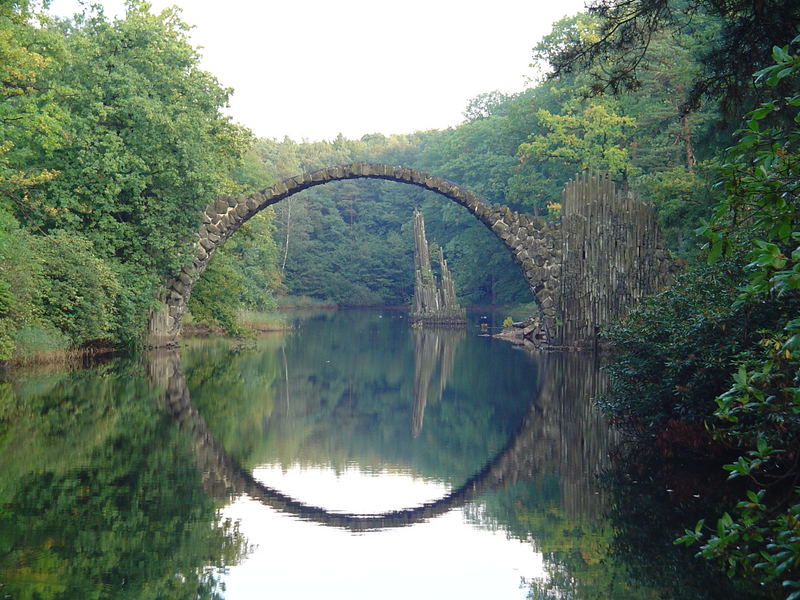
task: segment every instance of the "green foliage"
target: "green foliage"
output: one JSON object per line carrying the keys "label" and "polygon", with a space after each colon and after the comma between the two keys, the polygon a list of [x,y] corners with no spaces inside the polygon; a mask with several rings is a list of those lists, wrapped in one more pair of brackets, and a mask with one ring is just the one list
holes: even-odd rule
{"label": "green foliage", "polygon": [[115,306],[120,287],[115,274],[101,259],[94,255],[91,244],[78,236],[61,231],[54,231],[49,235],[35,238],[35,246],[41,265],[43,277],[40,282],[40,316],[68,337],[75,346],[93,340],[111,338],[115,325]]}
{"label": "green foliage", "polygon": [[696,107],[703,97],[711,97],[728,106],[735,105],[750,96],[753,91],[750,81],[751,73],[770,64],[770,48],[781,45],[796,35],[800,19],[800,8],[796,3],[783,0],[766,0],[755,3],[748,0],[634,0],[623,2],[615,0],[598,0],[590,5],[589,12],[595,19],[595,36],[567,38],[549,53],[548,60],[560,73],[582,70],[593,70],[592,86],[596,92],[608,87],[615,91],[640,89],[644,83],[642,73],[646,68],[645,56],[659,36],[689,35],[699,42],[690,49],[691,62],[697,65],[686,86],[686,107]]}
{"label": "green foliage", "polygon": [[563,108],[563,114],[554,114],[544,109],[539,109],[536,114],[540,124],[547,132],[543,135],[538,135],[531,141],[520,145],[519,152],[524,160],[554,161],[575,171],[586,170],[607,172],[615,176],[631,174],[632,170],[627,147],[630,131],[636,125],[633,118],[617,114],[611,101],[593,101],[584,106],[569,101]]}
{"label": "green foliage", "polygon": [[235,335],[240,333],[236,317],[237,313],[242,307],[241,298],[244,292],[243,277],[237,268],[236,261],[223,249],[216,253],[214,260],[210,263],[203,276],[197,283],[189,302],[188,309],[196,321],[213,327],[222,327],[228,334]]}
{"label": "green foliage", "polygon": [[697,171],[691,171],[684,166],[677,166],[664,170],[644,174],[638,181],[638,188],[642,196],[655,205],[665,243],[679,255],[690,258],[696,250],[696,237],[689,224],[698,223],[708,215],[712,206],[711,188],[707,185],[709,166],[703,163]]}
{"label": "green foliage", "polygon": [[[249,144],[249,133],[221,114],[230,91],[221,87],[214,77],[198,68],[199,56],[188,40],[187,29],[174,8],[153,15],[147,2],[129,1],[125,18],[110,21],[93,7],[70,20],[56,21],[34,14],[28,2],[0,6],[0,228],[0,280],[13,296],[0,320],[0,357],[9,359],[15,330],[29,327],[67,337],[73,345],[102,338],[117,344],[133,345],[139,340],[157,288],[185,262],[190,247],[186,242],[198,225],[200,211],[217,193],[241,191],[266,184],[270,178],[253,154],[239,161]],[[269,273],[271,238],[265,234],[267,252],[251,257],[250,271],[258,260],[266,261],[261,270]],[[268,305],[271,298],[252,290],[253,304]],[[261,288],[268,277],[257,271]]]}
{"label": "green foliage", "polygon": [[212,600],[221,598],[217,573],[225,566],[239,562],[247,546],[235,525],[221,521],[203,487],[188,441],[161,412],[141,375],[143,365],[118,361],[111,365],[79,372],[54,374],[0,389],[0,580],[5,594],[22,599],[112,598],[137,600],[163,598]]}
{"label": "green foliage", "polygon": [[800,301],[789,302],[768,297],[755,304],[739,304],[735,302],[744,279],[741,262],[727,260],[711,265],[694,265],[676,278],[672,287],[637,306],[626,319],[606,332],[606,337],[616,349],[608,367],[612,383],[612,391],[602,402],[606,410],[623,418],[633,418],[636,425],[644,425],[648,430],[659,429],[671,417],[701,422],[711,417],[716,407],[715,398],[729,386],[730,376],[742,353],[755,347],[761,338],[760,330],[778,328],[788,314],[800,310]]}
{"label": "green foliage", "polygon": [[[761,104],[747,115],[746,125],[731,152],[731,161],[725,165],[727,193],[718,206],[714,219],[700,230],[708,237],[711,260],[735,246],[739,230],[747,231],[751,258],[745,269],[747,279],[735,304],[741,306],[776,298],[786,307],[775,326],[761,333],[760,345],[740,360],[729,390],[718,397],[716,415],[722,422],[717,435],[748,450],[734,462],[726,466],[731,478],[746,477],[756,486],[734,510],[718,519],[716,529],[707,535],[701,522],[677,542],[701,544],[700,555],[721,562],[729,573],[753,574],[774,585],[779,583],[791,599],[800,598],[800,492],[796,460],[800,439],[800,325],[797,304],[800,299],[800,229],[798,183],[800,176],[800,115],[800,57],[787,46],[773,48],[774,64],[758,73],[758,81],[772,88],[785,83],[794,93]],[[776,491],[789,487],[790,492],[781,498]],[[791,120],[784,114],[776,115],[776,111],[789,111]]]}

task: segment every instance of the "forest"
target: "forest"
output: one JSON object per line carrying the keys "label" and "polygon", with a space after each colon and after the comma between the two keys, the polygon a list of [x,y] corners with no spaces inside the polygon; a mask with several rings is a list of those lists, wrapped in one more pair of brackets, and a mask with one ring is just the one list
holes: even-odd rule
{"label": "forest", "polygon": [[[701,520],[680,539],[732,576],[756,577],[792,599],[800,598],[800,504],[797,489],[800,430],[800,244],[798,193],[800,121],[800,4],[778,0],[593,0],[586,11],[560,21],[532,48],[531,63],[538,74],[525,91],[510,95],[491,90],[468,101],[462,124],[446,129],[314,142],[258,138],[223,114],[231,92],[201,67],[177,8],[155,14],[145,1],[129,0],[125,17],[113,20],[94,7],[69,19],[53,18],[34,0],[0,2],[0,360],[18,362],[83,349],[141,347],[148,315],[164,282],[186,262],[202,208],[220,194],[243,194],[303,172],[356,160],[397,164],[433,173],[519,211],[557,220],[562,186],[582,170],[604,173],[655,205],[666,244],[682,269],[671,288],[649,300],[604,334],[615,350],[609,368],[613,386],[602,407],[636,436],[682,437],[692,453],[720,447],[732,457],[724,469],[751,485],[744,498],[709,529]],[[216,256],[195,289],[189,308],[194,321],[238,332],[238,310],[268,311],[298,295],[337,305],[404,305],[412,297],[412,210],[423,211],[430,241],[444,249],[462,299],[470,305],[530,302],[530,291],[501,244],[461,208],[418,189],[386,182],[346,181],[319,187],[290,198],[252,219]]]}

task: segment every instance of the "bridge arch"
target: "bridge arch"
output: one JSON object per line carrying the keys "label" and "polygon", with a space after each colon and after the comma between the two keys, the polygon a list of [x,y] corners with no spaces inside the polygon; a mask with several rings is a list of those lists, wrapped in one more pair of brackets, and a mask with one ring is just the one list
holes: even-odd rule
{"label": "bridge arch", "polygon": [[540,218],[529,218],[501,205],[490,204],[476,194],[442,178],[414,169],[375,163],[353,163],[324,169],[291,177],[261,191],[242,197],[220,196],[204,210],[201,225],[195,237],[192,262],[167,282],[161,309],[152,315],[149,326],[149,345],[156,347],[175,345],[180,333],[181,321],[194,285],[206,268],[217,249],[247,221],[264,209],[303,190],[330,182],[351,179],[381,179],[414,185],[439,194],[464,207],[502,241],[521,270],[539,307],[543,329],[549,343],[556,321],[556,311],[560,290],[560,245],[557,226]]}

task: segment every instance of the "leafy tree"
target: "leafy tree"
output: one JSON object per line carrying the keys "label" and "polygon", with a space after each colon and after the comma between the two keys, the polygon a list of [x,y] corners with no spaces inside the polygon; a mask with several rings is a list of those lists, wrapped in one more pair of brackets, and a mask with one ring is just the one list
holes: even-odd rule
{"label": "leafy tree", "polygon": [[[702,520],[679,541],[687,543],[701,542],[700,555],[720,562],[728,572],[756,576],[775,586],[780,585],[790,599],[800,598],[800,544],[798,540],[798,517],[800,513],[797,460],[800,435],[800,321],[797,317],[800,300],[800,229],[798,185],[800,178],[800,85],[800,55],[786,46],[772,48],[774,64],[757,73],[759,82],[772,88],[793,90],[789,96],[778,96],[751,111],[726,164],[726,192],[712,221],[701,229],[709,240],[709,259],[734,251],[743,233],[751,258],[743,273],[747,278],[734,305],[751,305],[773,300],[784,306],[773,327],[760,332],[760,343],[739,359],[731,387],[717,398],[716,416],[720,419],[719,436],[734,443],[744,451],[736,461],[725,466],[732,478],[747,477],[754,486],[730,513],[724,513],[711,533],[704,532]],[[777,111],[789,111],[794,126],[786,128],[786,115],[776,115]]]}
{"label": "leafy tree", "polygon": [[[602,64],[594,73],[596,77],[595,92],[607,86],[613,90],[638,89],[641,84],[639,68],[646,56],[654,39],[669,31],[696,36],[700,29],[707,37],[704,44],[695,48],[696,61],[702,68],[693,78],[687,94],[686,106],[697,107],[704,96],[721,100],[725,103],[740,101],[749,96],[749,74],[769,64],[771,47],[783,44],[794,36],[800,23],[800,8],[796,3],[779,0],[767,0],[755,3],[745,0],[595,0],[588,5],[589,14],[597,18],[599,25],[596,36],[567,39],[553,49],[548,58],[559,74]],[[710,20],[713,29],[707,29]]]}
{"label": "leafy tree", "polygon": [[200,211],[216,194],[232,188],[228,174],[246,147],[247,134],[220,113],[229,93],[212,76],[198,68],[198,57],[174,8],[153,16],[145,2],[129,2],[126,18],[110,22],[99,13],[90,12],[56,25],[64,41],[66,54],[57,67],[41,77],[41,85],[64,91],[58,102],[65,114],[61,144],[54,148],[34,147],[28,161],[29,167],[59,171],[59,176],[33,189],[23,211],[43,230],[80,231],[91,241],[97,253],[111,263],[127,293],[125,311],[120,310],[116,338],[130,341],[141,329],[156,286],[183,263],[188,246],[185,241],[197,226]]}
{"label": "leafy tree", "polygon": [[39,79],[55,68],[62,49],[61,39],[42,28],[32,26],[35,17],[28,2],[13,2],[0,5],[0,197],[6,209],[11,199],[20,207],[30,188],[51,180],[57,173],[50,168],[33,168],[28,164],[31,146],[49,150],[58,146],[64,114],[56,101],[56,91],[45,87],[43,92]]}

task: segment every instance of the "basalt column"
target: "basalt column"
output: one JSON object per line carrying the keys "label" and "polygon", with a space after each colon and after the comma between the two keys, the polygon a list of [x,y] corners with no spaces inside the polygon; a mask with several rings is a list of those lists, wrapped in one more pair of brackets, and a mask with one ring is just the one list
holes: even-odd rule
{"label": "basalt column", "polygon": [[422,214],[415,209],[414,214],[415,260],[415,288],[411,316],[412,324],[419,326],[460,326],[466,323],[465,309],[460,306],[456,297],[453,281],[442,251],[438,252],[441,275],[441,283],[433,273],[429,248],[425,233],[424,220]]}
{"label": "basalt column", "polygon": [[619,190],[608,177],[590,175],[584,172],[567,184],[562,196],[561,219],[561,287],[557,311],[559,322],[556,331],[557,345],[586,348],[596,345],[601,330],[626,314],[634,306],[646,296],[658,292],[669,284],[674,266],[660,242],[657,220],[654,208],[626,190]]}

